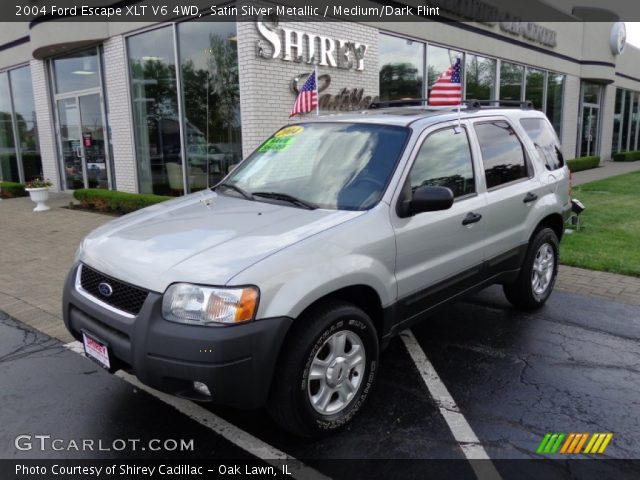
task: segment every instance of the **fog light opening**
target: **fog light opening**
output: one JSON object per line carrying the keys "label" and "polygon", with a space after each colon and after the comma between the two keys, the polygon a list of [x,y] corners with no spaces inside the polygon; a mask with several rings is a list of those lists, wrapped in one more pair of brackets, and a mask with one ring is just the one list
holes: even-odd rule
{"label": "fog light opening", "polygon": [[211,397],[211,394],[209,389],[204,383],[196,381],[194,381],[193,384],[193,389],[198,393],[202,395],[207,397]]}

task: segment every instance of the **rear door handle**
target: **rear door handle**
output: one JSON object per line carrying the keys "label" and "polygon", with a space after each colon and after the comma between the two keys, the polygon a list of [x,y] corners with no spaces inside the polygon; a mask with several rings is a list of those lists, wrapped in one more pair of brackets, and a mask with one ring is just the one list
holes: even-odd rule
{"label": "rear door handle", "polygon": [[528,192],[524,198],[523,201],[525,203],[529,203],[534,201],[538,199],[538,195],[535,194],[531,192]]}
{"label": "rear door handle", "polygon": [[464,226],[475,223],[480,221],[483,215],[472,212],[469,212],[463,220],[462,223]]}

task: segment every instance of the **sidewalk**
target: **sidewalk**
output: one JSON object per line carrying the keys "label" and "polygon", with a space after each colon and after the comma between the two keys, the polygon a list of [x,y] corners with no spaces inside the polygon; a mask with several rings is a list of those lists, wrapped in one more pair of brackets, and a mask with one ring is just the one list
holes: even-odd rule
{"label": "sidewalk", "polygon": [[602,161],[598,168],[577,172],[572,175],[572,184],[575,186],[606,178],[636,171],[640,171],[640,161],[630,162],[624,162]]}
{"label": "sidewalk", "polygon": [[[37,214],[32,212],[34,205],[28,197],[0,201],[0,310],[15,318],[65,342],[72,341],[61,320],[61,299],[64,279],[72,264],[75,252],[82,238],[92,230],[113,218],[105,215],[61,208],[73,200],[69,194],[53,194],[50,201],[51,211]],[[640,306],[640,279],[603,272],[596,272],[561,265],[557,285],[557,289]],[[604,172],[615,172],[607,166],[598,170]]]}
{"label": "sidewalk", "polygon": [[81,239],[93,229],[114,217],[62,208],[74,199],[68,194],[52,194],[49,202],[50,212],[33,213],[34,204],[28,197],[0,200],[0,309],[11,316],[65,342],[72,341],[61,320],[61,298],[64,279],[72,264],[74,255]]}

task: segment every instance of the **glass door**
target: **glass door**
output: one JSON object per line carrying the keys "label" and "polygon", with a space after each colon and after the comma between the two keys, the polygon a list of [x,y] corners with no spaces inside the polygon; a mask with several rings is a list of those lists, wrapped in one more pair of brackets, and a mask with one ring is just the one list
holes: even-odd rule
{"label": "glass door", "polygon": [[107,165],[107,155],[101,98],[99,94],[92,94],[78,97],[80,112],[83,158],[86,174],[85,185],[89,188],[109,188]]}
{"label": "glass door", "polygon": [[81,135],[80,117],[77,98],[73,97],[57,101],[58,108],[59,130],[59,139],[66,189],[75,189],[84,188],[86,180],[83,158]]}
{"label": "glass door", "polygon": [[580,150],[580,156],[588,156],[597,155],[597,147],[599,111],[599,107],[587,106],[583,106],[582,125],[582,138]]}
{"label": "glass door", "polygon": [[102,80],[101,53],[100,47],[93,47],[50,60],[50,69],[52,76],[52,85],[55,91],[58,131],[58,138],[62,175],[66,190],[85,188],[111,188],[110,155],[107,137]]}
{"label": "glass door", "polygon": [[594,156],[599,155],[599,138],[600,108],[602,91],[601,85],[589,82],[582,82],[581,87],[581,110],[582,114],[579,118],[579,127],[578,152],[579,156]]}
{"label": "glass door", "polygon": [[96,93],[62,99],[58,101],[58,117],[60,126],[59,137],[66,185],[66,189],[91,188],[109,188],[108,175],[108,167],[105,134],[101,96]]}

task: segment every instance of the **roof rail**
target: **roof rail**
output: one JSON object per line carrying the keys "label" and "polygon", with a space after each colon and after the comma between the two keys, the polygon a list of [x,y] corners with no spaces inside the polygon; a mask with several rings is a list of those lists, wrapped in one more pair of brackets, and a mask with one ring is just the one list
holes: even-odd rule
{"label": "roof rail", "polygon": [[[374,102],[369,105],[368,109],[377,109],[392,106],[411,106],[408,104],[419,104],[424,103],[423,107],[427,110],[457,110],[459,106],[458,105],[444,106],[428,106],[428,98],[406,98],[408,99],[387,100]],[[464,104],[462,104],[461,107],[466,108]],[[420,105],[414,105],[417,106],[422,106]]]}
{"label": "roof rail", "polygon": [[463,102],[468,108],[479,109],[485,107],[489,108],[494,107],[518,107],[522,109],[533,109],[534,107],[533,102],[529,100],[522,101],[514,100],[483,100],[469,99]]}
{"label": "roof rail", "polygon": [[[533,101],[528,100],[523,101],[511,100],[487,100],[467,99],[462,102],[462,108],[474,109],[504,107],[518,107],[522,109],[534,109]],[[372,102],[367,109],[377,109],[392,106],[410,106],[410,104],[424,104],[425,110],[453,110],[459,107],[455,105],[449,106],[428,106],[428,98],[409,98],[405,99],[391,100]]]}
{"label": "roof rail", "polygon": [[368,109],[376,109],[394,105],[405,106],[408,104],[419,103],[424,103],[428,102],[428,98],[407,98],[409,99],[389,100],[373,102],[369,105]]}

